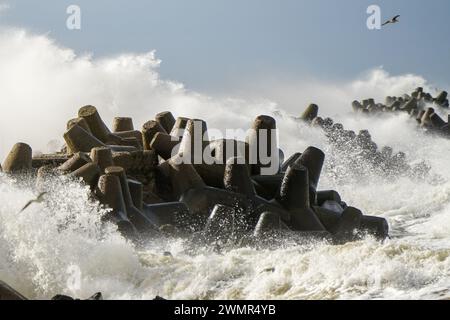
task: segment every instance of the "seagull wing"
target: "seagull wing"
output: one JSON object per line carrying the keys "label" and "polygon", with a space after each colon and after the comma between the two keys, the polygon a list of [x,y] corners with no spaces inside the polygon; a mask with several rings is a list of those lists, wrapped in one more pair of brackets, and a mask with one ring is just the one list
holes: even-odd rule
{"label": "seagull wing", "polygon": [[37,198],[37,201],[42,201],[45,194],[46,196],[47,192],[43,192],[39,194]]}
{"label": "seagull wing", "polygon": [[384,26],[392,22],[390,21],[387,21],[381,25]]}
{"label": "seagull wing", "polygon": [[35,202],[35,200],[31,200],[20,210],[19,214],[20,213],[27,209],[31,204]]}

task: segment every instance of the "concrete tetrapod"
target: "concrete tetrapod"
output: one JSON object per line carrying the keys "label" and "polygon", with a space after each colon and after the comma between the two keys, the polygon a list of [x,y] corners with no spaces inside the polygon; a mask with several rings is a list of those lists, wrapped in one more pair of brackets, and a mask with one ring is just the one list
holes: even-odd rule
{"label": "concrete tetrapod", "polygon": [[114,166],[106,168],[105,173],[116,176],[119,178],[122,190],[123,197],[127,212],[128,217],[132,224],[136,227],[139,232],[152,232],[156,231],[156,226],[135,206],[133,202],[128,184],[128,181],[124,169],[121,167]]}
{"label": "concrete tetrapod", "polygon": [[137,230],[128,218],[127,212],[121,187],[120,180],[117,176],[108,174],[100,176],[95,192],[100,202],[113,210],[107,214],[105,218],[117,224],[119,230],[123,235],[135,238],[137,235]]}
{"label": "concrete tetrapod", "polygon": [[4,301],[23,300],[28,300],[28,299],[4,282],[0,280],[0,301]]}
{"label": "concrete tetrapod", "polygon": [[151,143],[153,139],[157,133],[167,133],[163,127],[158,122],[154,120],[150,120],[143,125],[142,130],[142,138],[143,142],[144,150],[150,150],[151,148]]}
{"label": "concrete tetrapod", "polygon": [[169,133],[171,132],[175,124],[175,119],[171,112],[167,111],[159,113],[155,116],[155,119],[166,132]]}
{"label": "concrete tetrapod", "polygon": [[324,231],[325,228],[310,207],[310,190],[308,169],[296,162],[293,166],[289,167],[285,174],[277,199],[291,214],[291,225],[293,230],[304,231]]}
{"label": "concrete tetrapod", "polygon": [[258,175],[267,171],[272,171],[273,168],[279,168],[279,153],[277,145],[277,139],[276,122],[274,118],[264,115],[259,115],[254,121],[251,129],[246,139],[246,143],[248,144],[249,148],[248,154],[250,163],[252,164],[252,175]]}
{"label": "concrete tetrapod", "polygon": [[12,174],[21,173],[29,172],[32,168],[32,150],[30,146],[24,143],[16,143],[11,150],[4,161],[2,167],[3,172]]}
{"label": "concrete tetrapod", "polygon": [[113,120],[113,126],[112,124],[113,132],[115,133],[119,132],[132,131],[134,130],[133,122],[132,118],[126,117],[115,117]]}

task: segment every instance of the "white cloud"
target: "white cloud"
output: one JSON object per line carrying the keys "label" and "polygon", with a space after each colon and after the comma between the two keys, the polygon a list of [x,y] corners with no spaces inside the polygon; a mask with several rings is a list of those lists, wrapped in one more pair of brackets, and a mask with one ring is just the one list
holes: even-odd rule
{"label": "white cloud", "polygon": [[48,141],[56,137],[61,137],[68,119],[75,117],[79,107],[88,104],[96,105],[105,119],[109,124],[113,116],[125,115],[134,117],[136,128],[153,117],[158,112],[169,109],[179,116],[204,117],[210,120],[210,125],[218,128],[233,127],[247,127],[251,118],[255,115],[273,108],[273,103],[265,101],[254,103],[237,99],[216,99],[203,94],[186,90],[183,85],[177,82],[160,79],[158,72],[160,62],[153,51],[145,54],[127,54],[112,58],[94,59],[89,55],[78,56],[70,49],[60,47],[45,35],[31,35],[22,30],[5,30],[0,33],[0,79],[2,114],[0,118],[0,154],[4,155],[15,141],[24,141],[36,148],[43,148]]}
{"label": "white cloud", "polygon": [[347,112],[351,112],[351,102],[354,100],[359,100],[371,97],[382,103],[387,95],[402,95],[411,91],[415,88],[421,86],[427,90],[431,90],[427,82],[423,77],[416,75],[408,74],[393,76],[381,67],[377,67],[364,73],[355,79],[344,81],[304,78],[299,80],[295,79],[288,80],[281,83],[274,81],[269,81],[261,79],[250,86],[243,84],[244,90],[251,96],[259,96],[263,91],[267,98],[277,102],[281,106],[293,114],[299,115],[308,104],[315,103],[319,105],[322,114],[326,116],[333,116]]}
{"label": "white cloud", "polygon": [[[0,104],[1,108],[0,127],[0,160],[4,157],[14,143],[20,140],[29,143],[36,149],[43,149],[50,140],[61,137],[68,119],[75,117],[80,106],[91,104],[97,106],[106,122],[110,123],[113,116],[133,116],[137,129],[158,112],[169,109],[177,116],[185,116],[203,118],[208,121],[209,126],[220,129],[229,128],[248,128],[254,117],[260,114],[270,114],[277,108],[297,116],[309,102],[317,102],[321,107],[321,113],[326,116],[349,109],[352,99],[370,96],[381,100],[386,94],[400,94],[426,82],[422,77],[411,75],[391,76],[385,71],[379,68],[371,71],[359,79],[349,82],[301,81],[272,85],[247,94],[242,98],[219,98],[188,90],[180,83],[159,78],[158,69],[160,62],[153,52],[142,54],[126,54],[112,58],[95,59],[88,55],[77,56],[71,49],[61,47],[46,35],[33,35],[18,29],[2,29],[0,33]],[[283,123],[290,133],[297,130],[295,124]]]}

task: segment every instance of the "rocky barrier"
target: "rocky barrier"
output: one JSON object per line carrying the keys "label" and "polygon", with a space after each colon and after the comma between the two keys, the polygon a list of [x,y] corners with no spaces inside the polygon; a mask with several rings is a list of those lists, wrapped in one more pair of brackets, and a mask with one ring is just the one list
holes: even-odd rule
{"label": "rocky barrier", "polygon": [[371,98],[360,101],[353,101],[352,106],[354,112],[366,114],[373,114],[388,113],[403,112],[409,114],[411,118],[415,119],[420,127],[431,133],[442,135],[440,136],[450,137],[450,118],[446,120],[442,119],[437,110],[448,110],[449,106],[448,93],[442,90],[435,98],[430,93],[424,92],[423,87],[418,87],[410,95],[405,93],[402,97],[387,96],[384,103],[377,103]]}
{"label": "rocky barrier", "polygon": [[409,164],[405,153],[401,151],[394,153],[393,147],[387,146],[379,147],[373,140],[369,130],[361,130],[357,133],[352,130],[347,130],[341,123],[335,122],[331,117],[323,118],[319,116],[319,107],[315,104],[310,104],[304,111],[299,120],[304,122],[313,127],[321,128],[332,149],[333,155],[333,160],[330,166],[339,166],[344,168],[336,178],[341,181],[345,175],[351,174],[353,177],[360,178],[368,174],[374,174],[379,177],[389,178],[390,179],[401,176],[408,176],[422,179],[428,176],[430,168],[426,163],[422,162],[412,165]]}
{"label": "rocky barrier", "polygon": [[[123,236],[135,241],[167,234],[177,236],[194,236],[204,244],[223,244],[231,242],[240,245],[274,244],[277,237],[290,236],[308,239],[326,240],[338,244],[357,240],[369,235],[383,241],[388,235],[388,224],[384,218],[365,215],[358,209],[347,205],[335,190],[318,190],[318,185],[326,154],[313,146],[292,155],[286,161],[272,134],[276,132],[276,121],[270,116],[259,116],[255,119],[251,132],[244,141],[224,139],[210,141],[207,137],[207,125],[202,119],[174,118],[170,112],[163,112],[144,124],[141,130],[134,130],[132,118],[114,118],[112,132],[104,123],[95,107],[87,106],[80,109],[77,117],[68,121],[64,137],[66,144],[60,153],[33,156],[31,147],[23,143],[16,143],[2,164],[3,172],[8,175],[26,174],[36,180],[36,189],[45,200],[46,185],[51,177],[64,175],[77,180],[90,187],[92,197],[109,209],[103,220],[116,224]],[[263,174],[269,165],[259,152],[252,162],[252,145],[268,150],[271,160],[277,164],[275,174]],[[198,148],[215,161],[211,163],[202,159],[195,159],[194,148]],[[7,297],[14,297],[14,292],[3,284],[1,292],[9,292]],[[269,136],[258,134],[266,131],[270,132]],[[317,115],[308,120],[317,122]],[[333,130],[339,130],[334,123]]]}

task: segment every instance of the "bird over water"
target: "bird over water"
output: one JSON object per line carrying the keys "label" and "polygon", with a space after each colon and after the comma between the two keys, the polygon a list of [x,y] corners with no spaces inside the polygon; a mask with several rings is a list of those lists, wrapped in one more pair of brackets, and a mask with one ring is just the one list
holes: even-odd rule
{"label": "bird over water", "polygon": [[36,203],[42,203],[44,199],[44,197],[47,193],[48,192],[43,192],[36,196],[38,197],[27,202],[27,204],[23,207],[19,213],[20,213],[27,209],[31,204]]}
{"label": "bird over water", "polygon": [[396,16],[382,24],[382,26],[384,26],[388,24],[394,24],[399,22],[399,20],[398,20],[400,16],[401,15],[396,15]]}

